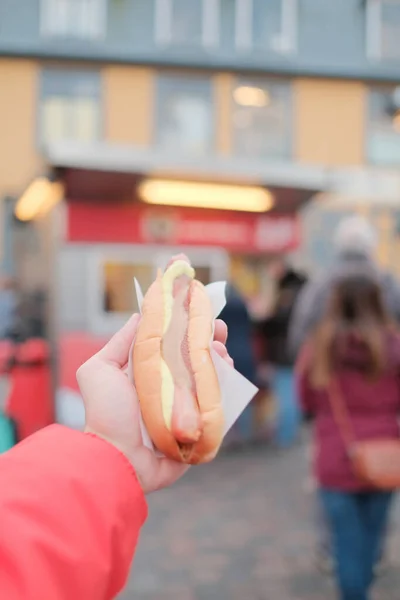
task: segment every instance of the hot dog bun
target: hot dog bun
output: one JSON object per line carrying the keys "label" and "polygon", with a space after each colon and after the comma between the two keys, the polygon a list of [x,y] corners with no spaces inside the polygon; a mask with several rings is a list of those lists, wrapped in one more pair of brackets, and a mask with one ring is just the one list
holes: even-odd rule
{"label": "hot dog bun", "polygon": [[194,279],[194,272],[186,257],[179,256],[172,260],[165,273],[160,272],[145,296],[142,308],[142,316],[133,350],[133,371],[135,384],[145,425],[157,449],[167,456],[181,462],[192,464],[208,462],[214,458],[222,442],[224,421],[219,384],[210,353],[210,346],[213,330],[213,317],[211,304],[203,285]]}

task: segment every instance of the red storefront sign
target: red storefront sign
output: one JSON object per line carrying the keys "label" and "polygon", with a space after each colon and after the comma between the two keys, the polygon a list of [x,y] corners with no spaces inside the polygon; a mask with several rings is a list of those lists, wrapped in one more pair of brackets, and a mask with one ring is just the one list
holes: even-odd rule
{"label": "red storefront sign", "polygon": [[267,215],[196,209],[163,209],[132,204],[99,204],[71,202],[68,207],[67,241],[74,242],[99,243],[158,244],[197,246],[213,246],[224,247],[228,250],[242,252],[283,252],[296,249],[300,242],[300,224],[296,215]]}

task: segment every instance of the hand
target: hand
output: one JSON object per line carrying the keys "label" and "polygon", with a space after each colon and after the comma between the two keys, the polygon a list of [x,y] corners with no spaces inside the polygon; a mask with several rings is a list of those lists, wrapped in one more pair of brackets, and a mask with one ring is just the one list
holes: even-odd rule
{"label": "hand", "polygon": [[[166,458],[160,458],[143,445],[139,420],[140,410],[136,392],[126,373],[130,348],[135,337],[138,324],[140,319],[139,315],[133,315],[123,328],[95,355],[78,369],[77,378],[84,402],[86,414],[86,431],[104,439],[124,453],[133,466],[143,489],[147,493],[168,486],[182,476],[188,467],[182,464]],[[221,320],[216,320],[213,347],[224,360],[233,366],[233,362],[226,351],[227,327]]]}

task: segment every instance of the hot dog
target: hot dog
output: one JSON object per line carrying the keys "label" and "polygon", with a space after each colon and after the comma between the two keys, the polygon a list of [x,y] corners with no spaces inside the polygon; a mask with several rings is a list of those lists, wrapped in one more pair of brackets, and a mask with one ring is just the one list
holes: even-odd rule
{"label": "hot dog", "polygon": [[133,349],[133,375],[144,422],[155,445],[163,454],[178,461],[193,464],[208,462],[214,458],[222,442],[224,422],[219,384],[210,353],[210,344],[213,332],[213,317],[211,304],[203,285],[195,279],[195,272],[186,256],[178,255],[171,260],[164,273],[159,272],[156,279],[145,296],[142,308],[142,315]]}

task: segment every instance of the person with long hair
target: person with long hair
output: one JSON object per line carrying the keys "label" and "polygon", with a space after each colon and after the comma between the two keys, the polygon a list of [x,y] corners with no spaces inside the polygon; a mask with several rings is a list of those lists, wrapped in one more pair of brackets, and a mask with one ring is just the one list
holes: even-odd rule
{"label": "person with long hair", "polygon": [[376,439],[398,439],[400,434],[398,419],[400,407],[400,337],[387,312],[379,283],[372,270],[361,270],[350,270],[339,277],[332,288],[325,314],[318,326],[305,342],[296,366],[299,396],[304,413],[314,414],[314,473],[319,489],[320,498],[330,527],[337,580],[341,600],[367,600],[374,578],[374,567],[378,559],[394,493],[375,489],[360,479],[354,471],[340,424],[335,418],[333,388],[339,392],[356,440],[361,441]]}
{"label": "person with long hair", "polygon": [[[339,277],[351,269],[355,271],[368,269],[373,271],[380,288],[384,304],[388,313],[393,320],[400,324],[400,284],[397,277],[381,268],[377,263],[375,257],[377,249],[378,239],[377,231],[369,220],[357,214],[352,214],[342,218],[333,234],[333,252],[332,261],[329,267],[316,277],[311,277],[307,283],[302,288],[297,298],[291,315],[288,333],[288,355],[294,362],[302,345],[309,335],[318,326],[326,311],[332,288]],[[315,504],[315,525],[317,537],[316,562],[318,568],[326,574],[332,571],[332,559],[331,542],[328,528],[321,513],[318,498]],[[378,570],[382,573],[387,567],[389,562],[386,549],[383,545],[381,553]]]}

